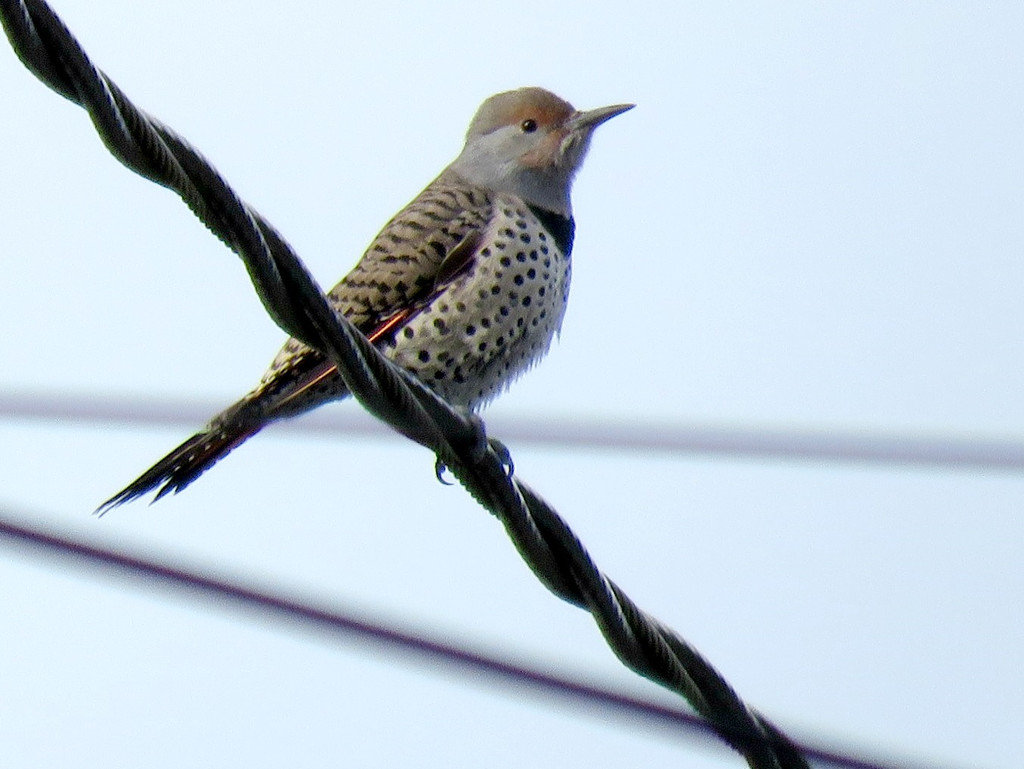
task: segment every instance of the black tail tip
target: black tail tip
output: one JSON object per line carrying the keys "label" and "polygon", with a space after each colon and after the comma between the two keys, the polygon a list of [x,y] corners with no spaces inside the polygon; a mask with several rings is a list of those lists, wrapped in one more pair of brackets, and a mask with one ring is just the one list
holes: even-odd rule
{"label": "black tail tip", "polygon": [[200,432],[191,437],[159,461],[123,490],[99,506],[93,513],[101,517],[111,510],[156,490],[151,504],[172,493],[177,493],[183,490],[234,448],[260,429],[261,424],[256,423]]}
{"label": "black tail tip", "polygon": [[103,517],[107,512],[144,496],[154,489],[158,489],[149,504],[154,504],[166,496],[179,493],[194,481],[199,476],[197,474],[189,477],[179,478],[161,478],[154,480],[140,479],[97,507],[92,513],[98,517]]}
{"label": "black tail tip", "polygon": [[[145,495],[150,489],[147,488],[137,489],[130,486],[112,497],[97,507],[92,513],[98,517],[102,517],[112,510]],[[153,501],[156,501],[157,496]]]}

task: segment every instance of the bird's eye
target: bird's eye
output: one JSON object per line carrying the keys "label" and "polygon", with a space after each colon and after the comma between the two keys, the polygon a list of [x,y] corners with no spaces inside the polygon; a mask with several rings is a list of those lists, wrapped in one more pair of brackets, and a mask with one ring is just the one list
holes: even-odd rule
{"label": "bird's eye", "polygon": [[525,119],[521,124],[521,130],[525,133],[532,133],[536,131],[538,126],[536,120],[532,119]]}

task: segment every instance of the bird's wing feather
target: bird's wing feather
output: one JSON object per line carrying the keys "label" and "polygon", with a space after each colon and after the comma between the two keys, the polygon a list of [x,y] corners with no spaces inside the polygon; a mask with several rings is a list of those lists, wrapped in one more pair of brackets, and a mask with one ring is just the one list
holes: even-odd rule
{"label": "bird's wing feather", "polygon": [[[444,174],[385,225],[356,266],[328,294],[330,303],[372,341],[386,338],[421,308],[448,283],[470,266],[492,216],[493,198],[488,192],[459,183],[447,183]],[[301,410],[309,407],[302,396],[319,387],[330,389],[329,379],[336,376],[335,367],[321,353],[291,338],[275,359],[259,386],[248,398],[265,404],[267,416],[280,417],[291,413],[289,406],[305,403]]]}
{"label": "bird's wing feather", "polygon": [[429,186],[386,225],[371,244],[358,264],[328,293],[332,303],[365,333],[383,319],[431,294],[437,285],[442,268],[449,256],[466,253],[467,236],[484,231],[492,215],[493,199],[486,191],[461,184],[444,183],[443,176]]}

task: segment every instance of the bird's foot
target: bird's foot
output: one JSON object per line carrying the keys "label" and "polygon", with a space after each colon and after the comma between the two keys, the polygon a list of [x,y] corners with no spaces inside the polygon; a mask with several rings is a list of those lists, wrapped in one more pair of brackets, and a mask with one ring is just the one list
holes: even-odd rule
{"label": "bird's foot", "polygon": [[495,438],[487,438],[489,449],[496,454],[508,478],[512,477],[514,473],[514,463],[510,451],[504,443]]}
{"label": "bird's foot", "polygon": [[[468,451],[468,458],[474,465],[483,462],[488,453],[494,452],[505,471],[506,476],[510,478],[514,472],[514,466],[511,455],[507,447],[497,439],[488,437],[483,420],[475,413],[467,409],[458,409],[470,429],[464,445]],[[435,463],[435,474],[440,483],[447,485],[453,484],[444,477],[449,468],[439,457]]]}

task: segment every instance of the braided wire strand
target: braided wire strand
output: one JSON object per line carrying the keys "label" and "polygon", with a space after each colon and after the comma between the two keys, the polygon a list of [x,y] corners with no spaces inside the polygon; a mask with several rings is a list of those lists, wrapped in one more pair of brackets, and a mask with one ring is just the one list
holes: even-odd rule
{"label": "braided wire strand", "polygon": [[96,68],[61,20],[43,0],[0,0],[0,20],[18,57],[44,84],[87,110],[104,144],[122,164],[139,174],[178,193],[203,224],[242,259],[264,307],[283,331],[324,352],[335,362],[351,393],[366,409],[404,435],[433,451],[438,459],[480,504],[498,517],[522,557],[545,586],[559,597],[590,612],[616,656],[635,672],[682,695],[726,743],[743,755],[752,769],[805,769],[809,764],[789,738],[757,712],[749,708],[711,664],[677,634],[645,613],[599,570],[574,533],[549,504],[512,473],[507,449],[487,437],[481,419],[451,406],[408,373],[392,364],[345,319],[336,314],[294,251],[272,225],[240,199],[218,172],[184,138],[137,108],[103,72]]}

